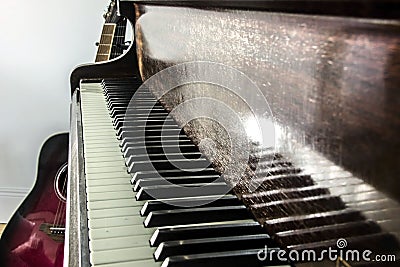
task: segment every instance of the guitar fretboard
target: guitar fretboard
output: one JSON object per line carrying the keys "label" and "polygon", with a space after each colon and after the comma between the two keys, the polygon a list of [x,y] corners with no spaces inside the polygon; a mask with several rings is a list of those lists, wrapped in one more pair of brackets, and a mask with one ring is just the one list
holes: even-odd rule
{"label": "guitar fretboard", "polygon": [[110,58],[113,42],[114,32],[115,34],[116,24],[114,23],[105,23],[103,27],[101,36],[96,57],[95,62],[100,62],[109,60]]}

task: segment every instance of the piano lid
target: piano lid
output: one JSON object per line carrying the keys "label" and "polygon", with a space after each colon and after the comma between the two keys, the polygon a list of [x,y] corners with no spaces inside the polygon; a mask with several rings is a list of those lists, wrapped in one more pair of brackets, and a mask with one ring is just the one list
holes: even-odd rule
{"label": "piano lid", "polygon": [[[214,62],[235,68],[249,77],[259,88],[269,104],[276,123],[276,143],[280,151],[290,154],[290,158],[296,158],[297,147],[306,146],[400,201],[399,159],[400,143],[398,136],[400,129],[400,106],[398,90],[400,83],[399,69],[400,55],[400,24],[398,20],[382,20],[279,13],[243,10],[221,10],[163,6],[166,2],[160,1],[161,5],[136,5],[136,11],[139,15],[136,25],[136,41],[140,71],[144,80],[169,66],[185,62],[200,61]],[[238,97],[217,86],[201,84],[172,92],[163,99],[172,109],[183,101],[200,96],[206,96],[217,99],[244,116],[249,115]],[[195,139],[208,134],[214,129],[219,129],[217,125],[200,122],[198,126],[188,129]],[[170,85],[193,74],[183,71],[171,78]],[[217,111],[214,105],[205,105],[200,109]],[[226,143],[221,135],[214,131],[219,144]],[[342,1],[322,1],[322,3],[345,3]],[[212,76],[223,76],[224,73],[216,71]],[[373,5],[378,1],[367,1]],[[361,5],[361,0],[353,3]],[[397,5],[398,1],[388,1]],[[274,1],[265,1],[273,5]],[[260,97],[254,94],[253,98]]]}
{"label": "piano lid", "polygon": [[396,19],[400,18],[400,1],[396,0],[321,0],[317,1],[313,0],[290,0],[242,1],[208,1],[194,1],[186,0],[182,1],[160,0],[122,0],[119,2],[129,2],[147,5],[170,6],[179,6],[199,8],[210,9],[220,8],[225,8],[245,10],[257,10],[271,12],[278,12],[298,14],[319,15],[323,15],[347,17]]}

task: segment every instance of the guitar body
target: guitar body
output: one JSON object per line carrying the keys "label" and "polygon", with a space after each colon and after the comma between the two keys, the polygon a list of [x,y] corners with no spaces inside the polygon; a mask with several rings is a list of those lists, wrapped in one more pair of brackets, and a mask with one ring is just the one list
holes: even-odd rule
{"label": "guitar body", "polygon": [[36,182],[32,190],[11,218],[4,231],[0,241],[0,265],[7,267],[24,267],[28,266],[47,267],[63,266],[64,234],[66,205],[65,201],[67,185],[68,138],[68,133],[53,135],[42,146],[39,158]]}

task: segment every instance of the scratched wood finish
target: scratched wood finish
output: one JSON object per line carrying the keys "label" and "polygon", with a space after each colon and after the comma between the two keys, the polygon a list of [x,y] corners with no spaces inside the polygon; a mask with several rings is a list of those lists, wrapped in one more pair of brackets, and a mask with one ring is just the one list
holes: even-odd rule
{"label": "scratched wood finish", "polygon": [[[140,72],[144,80],[161,70],[177,63],[199,60],[218,62],[239,69],[256,83],[268,101],[277,124],[280,128],[277,139],[281,140],[278,147],[288,154],[296,152],[284,146],[289,139],[311,147],[336,163],[395,198],[400,199],[399,162],[400,140],[398,136],[400,128],[400,101],[398,88],[400,84],[400,21],[304,15],[233,10],[204,10],[179,7],[164,7],[136,5],[136,42]],[[210,86],[203,86],[197,94],[208,95],[222,100],[235,110],[242,110],[241,104],[223,90]],[[187,94],[194,91],[187,89],[163,98],[163,102],[171,109],[179,104],[180,100],[190,98]],[[203,128],[192,131],[194,140],[212,128],[204,123]],[[214,134],[217,139],[225,135]]]}

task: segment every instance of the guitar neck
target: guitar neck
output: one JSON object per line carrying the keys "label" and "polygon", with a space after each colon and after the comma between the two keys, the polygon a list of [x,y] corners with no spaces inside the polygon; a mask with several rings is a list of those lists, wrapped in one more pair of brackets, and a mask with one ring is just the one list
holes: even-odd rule
{"label": "guitar neck", "polygon": [[114,34],[116,30],[116,23],[104,23],[99,44],[95,60],[95,62],[100,62],[109,60],[111,55],[111,52],[113,44]]}

